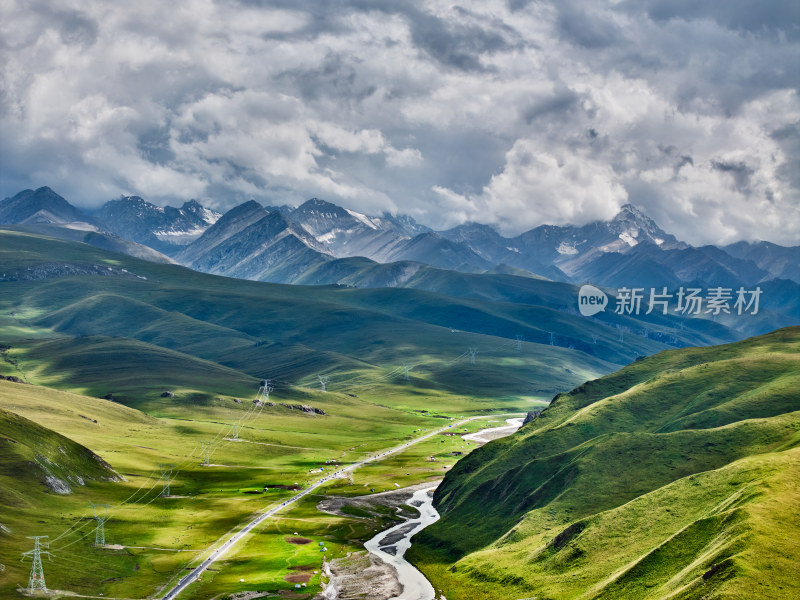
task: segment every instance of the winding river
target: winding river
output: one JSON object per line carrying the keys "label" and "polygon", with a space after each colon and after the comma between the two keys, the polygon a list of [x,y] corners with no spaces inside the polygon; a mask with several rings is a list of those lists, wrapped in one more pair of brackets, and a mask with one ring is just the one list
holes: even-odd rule
{"label": "winding river", "polygon": [[[393,567],[397,572],[398,580],[402,587],[402,593],[390,600],[435,600],[435,592],[431,584],[424,575],[404,558],[405,553],[411,545],[411,538],[417,533],[440,518],[432,503],[432,498],[435,486],[415,492],[408,504],[415,507],[420,513],[420,517],[402,523],[380,533],[365,543],[364,547],[372,554]],[[507,419],[508,425],[484,429],[472,434],[462,436],[464,440],[482,443],[512,434],[521,427],[523,419]]]}
{"label": "winding river", "polygon": [[408,504],[415,507],[421,513],[419,518],[410,520],[379,533],[363,545],[371,553],[390,565],[397,571],[398,579],[403,589],[401,594],[391,600],[434,600],[435,594],[433,587],[424,575],[404,558],[404,554],[411,545],[411,537],[439,519],[439,514],[432,505],[432,493],[436,486],[415,492]]}

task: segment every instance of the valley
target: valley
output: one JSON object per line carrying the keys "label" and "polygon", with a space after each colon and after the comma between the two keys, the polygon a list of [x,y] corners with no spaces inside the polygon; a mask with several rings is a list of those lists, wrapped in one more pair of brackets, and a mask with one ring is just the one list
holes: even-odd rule
{"label": "valley", "polygon": [[[339,515],[319,511],[326,497],[358,497],[441,480],[433,500],[443,519],[416,535],[407,556],[447,599],[520,598],[535,592],[566,598],[589,588],[563,583],[565,568],[596,587],[596,597],[622,597],[649,584],[652,569],[603,581],[636,557],[637,545],[623,556],[595,553],[591,568],[583,567],[583,545],[562,560],[573,537],[596,535],[596,548],[605,547],[606,516],[622,510],[624,523],[641,523],[636,501],[647,507],[664,501],[684,508],[645,536],[645,545],[700,521],[733,479],[758,488],[779,513],[792,496],[763,490],[789,485],[795,424],[796,328],[732,344],[741,334],[710,319],[605,314],[590,320],[568,309],[578,293],[572,284],[505,275],[427,271],[419,286],[396,289],[285,285],[222,277],[21,230],[0,228],[0,295],[2,451],[0,593],[21,598],[31,565],[18,559],[33,548],[31,536],[41,536],[48,590],[97,598],[312,598],[324,590],[324,564],[356,561],[364,542],[403,519],[394,509],[344,508]],[[515,435],[489,442],[475,431],[503,427],[506,418],[544,410]],[[684,506],[688,477],[701,477],[709,496]],[[516,571],[521,559],[541,567],[537,588]],[[611,486],[620,455],[642,466]],[[540,434],[548,447],[539,459],[526,445]],[[738,565],[724,576],[736,586],[749,582]],[[716,573],[726,554],[696,563]],[[697,565],[681,586],[696,589]],[[704,546],[680,547],[692,557]],[[769,532],[770,520],[755,523]]]}
{"label": "valley", "polygon": [[800,70],[799,0],[708,2],[549,0],[288,2],[284,0],[216,0],[115,2],[2,0],[0,15],[0,600],[800,600]]}
{"label": "valley", "polygon": [[[180,595],[199,598],[250,590],[294,590],[292,568],[316,564],[306,583],[309,594],[319,589],[323,553],[316,547],[285,542],[293,536],[325,542],[328,560],[358,549],[371,530],[394,522],[390,511],[369,521],[319,514],[315,505],[328,493],[358,495],[402,487],[440,476],[474,445],[453,436],[427,434],[457,422],[473,432],[490,416],[544,406],[547,395],[534,391],[552,378],[566,389],[583,377],[613,370],[613,363],[565,348],[517,350],[515,342],[496,336],[448,329],[408,317],[396,317],[370,294],[345,302],[337,300],[355,291],[320,288],[313,298],[303,289],[226,279],[112,254],[80,244],[9,232],[0,246],[5,270],[31,275],[2,281],[3,375],[20,381],[0,381],[0,407],[89,449],[109,464],[120,481],[93,478],[56,455],[43,455],[38,433],[15,430],[4,437],[3,530],[0,582],[4,595],[25,587],[30,563],[18,560],[32,542],[27,535],[47,535],[54,560],[44,563],[48,589],[105,597],[144,598],[165,593],[212,549],[257,515],[283,504],[327,474],[416,439],[419,443],[325,483],[263,523]],[[106,545],[94,546],[97,523],[89,503],[110,506],[104,528]],[[45,467],[71,488],[63,495],[46,484]],[[465,344],[482,343],[485,353],[472,366]],[[255,405],[261,379],[269,379],[269,395]],[[354,322],[374,336],[374,345],[359,339]],[[550,364],[552,354],[563,356],[563,364]],[[305,318],[311,312],[328,323]],[[500,396],[493,390],[505,379]]]}

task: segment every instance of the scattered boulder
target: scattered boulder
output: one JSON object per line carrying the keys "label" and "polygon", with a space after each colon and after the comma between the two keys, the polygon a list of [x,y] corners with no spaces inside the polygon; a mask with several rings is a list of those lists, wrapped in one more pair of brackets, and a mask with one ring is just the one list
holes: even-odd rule
{"label": "scattered boulder", "polygon": [[292,410],[299,410],[305,412],[309,414],[313,414],[326,415],[326,412],[322,409],[314,407],[307,405],[295,404],[291,404],[281,403],[280,406]]}
{"label": "scattered boulder", "polygon": [[16,376],[10,376],[0,375],[0,380],[5,380],[10,382],[19,383],[27,383],[24,381],[20,378]]}
{"label": "scattered boulder", "polygon": [[164,391],[161,395],[162,398],[174,398],[174,393],[171,391]]}
{"label": "scattered boulder", "polygon": [[708,571],[707,571],[701,576],[704,581],[709,579],[720,569],[722,565],[718,564],[713,564]]}
{"label": "scattered boulder", "polygon": [[526,416],[523,422],[523,426],[534,420],[541,414],[542,410],[536,410],[532,411],[529,411]]}
{"label": "scattered boulder", "polygon": [[114,395],[112,393],[108,393],[102,398],[110,401],[114,401],[115,399]]}
{"label": "scattered boulder", "polygon": [[241,399],[237,398],[233,398],[233,401],[238,404],[240,404],[242,403]]}
{"label": "scattered boulder", "polygon": [[58,494],[70,494],[72,490],[70,486],[64,481],[50,474],[46,474],[44,484],[54,492]]}

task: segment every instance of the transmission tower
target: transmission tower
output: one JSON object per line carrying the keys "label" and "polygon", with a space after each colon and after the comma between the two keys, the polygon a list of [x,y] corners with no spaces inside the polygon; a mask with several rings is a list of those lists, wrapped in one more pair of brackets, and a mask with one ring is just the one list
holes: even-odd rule
{"label": "transmission tower", "polygon": [[161,471],[161,476],[163,487],[161,495],[163,497],[169,497],[171,494],[170,490],[171,478],[172,473],[175,466],[174,464],[158,463]]}
{"label": "transmission tower", "polygon": [[409,379],[409,372],[411,368],[412,367],[405,363],[403,363],[404,373],[404,378],[407,382]]}
{"label": "transmission tower", "polygon": [[517,335],[516,338],[516,350],[521,352],[522,350],[522,346],[523,336],[521,335]]}
{"label": "transmission tower", "polygon": [[232,430],[231,432],[230,439],[238,440],[239,438],[239,434],[242,427],[242,422],[238,422],[231,425]]}
{"label": "transmission tower", "polygon": [[555,344],[555,339],[554,334],[553,332],[549,332],[550,339],[549,341],[549,345],[554,346]]}
{"label": "transmission tower", "polygon": [[201,442],[202,461],[201,464],[204,465],[210,465],[210,460],[212,449],[212,442]]}
{"label": "transmission tower", "polygon": [[476,363],[476,355],[478,351],[478,347],[469,347],[468,352],[469,350],[470,358],[470,363],[473,365],[477,364]]}
{"label": "transmission tower", "polygon": [[41,544],[39,540],[50,536],[29,536],[28,539],[34,539],[34,549],[22,554],[23,560],[27,557],[32,557],[32,566],[29,578],[28,589],[28,593],[31,594],[36,591],[42,591],[47,592],[41,559],[41,554],[46,554],[50,559],[52,556],[50,552],[41,550],[42,546],[46,548],[49,544]]}
{"label": "transmission tower", "polygon": [[96,532],[95,546],[104,546],[105,542],[104,523],[109,519],[108,510],[111,506],[107,504],[98,504],[90,503],[90,507],[92,508],[95,520],[97,521]]}
{"label": "transmission tower", "polygon": [[262,380],[256,400],[256,404],[265,404],[269,399],[269,394],[273,391],[274,387],[269,379]]}
{"label": "transmission tower", "polygon": [[326,385],[329,381],[329,377],[327,376],[318,376],[319,382],[320,380],[321,389],[323,392],[326,391]]}

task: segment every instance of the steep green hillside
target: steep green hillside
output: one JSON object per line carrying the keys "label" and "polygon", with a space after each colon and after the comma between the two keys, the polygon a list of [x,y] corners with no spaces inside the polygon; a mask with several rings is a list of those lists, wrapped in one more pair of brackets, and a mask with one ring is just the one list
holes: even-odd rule
{"label": "steep green hillside", "polygon": [[45,493],[68,494],[76,487],[85,485],[86,481],[117,481],[121,478],[105,461],[85,447],[69,439],[16,414],[0,409],[0,505],[5,507],[29,505],[32,497]]}
{"label": "steep green hillside", "polygon": [[418,537],[414,556],[450,598],[756,598],[794,598],[800,589],[794,579],[800,548],[800,519],[797,514],[800,473],[800,328],[790,328],[725,346],[666,351],[556,397],[547,409],[513,436],[489,444],[460,461],[438,489],[434,498],[443,518]]}

